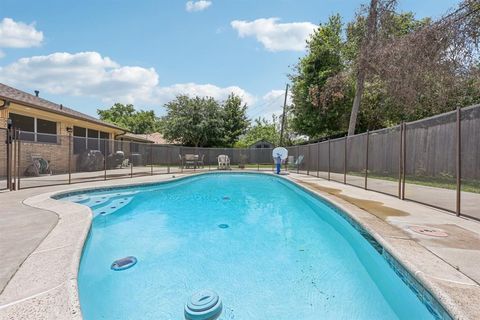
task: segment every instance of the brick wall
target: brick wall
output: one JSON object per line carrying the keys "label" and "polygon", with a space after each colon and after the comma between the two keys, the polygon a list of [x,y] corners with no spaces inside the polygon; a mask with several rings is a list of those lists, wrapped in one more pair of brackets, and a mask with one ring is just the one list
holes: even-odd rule
{"label": "brick wall", "polygon": [[[1,128],[0,129],[0,177],[6,177],[7,168],[6,170],[7,163],[6,146],[5,142],[6,140],[6,130]],[[0,188],[1,190],[1,185]]]}
{"label": "brick wall", "polygon": [[[20,174],[23,176],[28,166],[32,164],[32,155],[38,155],[50,162],[50,166],[53,174],[61,174],[68,173],[68,157],[69,155],[68,136],[58,136],[58,143],[41,143],[37,142],[21,141],[20,150]],[[72,163],[72,169],[76,168]]]}

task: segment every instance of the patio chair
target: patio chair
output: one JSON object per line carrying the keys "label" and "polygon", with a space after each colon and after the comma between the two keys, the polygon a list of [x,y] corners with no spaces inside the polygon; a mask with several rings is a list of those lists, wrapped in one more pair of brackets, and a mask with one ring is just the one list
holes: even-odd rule
{"label": "patio chair", "polygon": [[205,156],[203,153],[199,159],[198,161],[197,159],[197,166],[200,167],[204,168],[204,160]]}
{"label": "patio chair", "polygon": [[179,156],[180,166],[181,169],[185,168],[184,167],[184,160],[181,154],[177,155]]}
{"label": "patio chair", "polygon": [[196,168],[198,159],[198,155],[192,154],[185,154],[185,167],[188,168],[191,166],[194,166],[192,167]]}
{"label": "patio chair", "polygon": [[217,157],[218,163],[218,169],[224,169],[222,170],[230,169],[230,160],[228,156],[226,155],[220,155]]}
{"label": "patio chair", "polygon": [[302,156],[301,154],[296,160],[293,165],[293,168],[298,169],[300,169],[301,164],[302,165],[304,158],[303,154]]}

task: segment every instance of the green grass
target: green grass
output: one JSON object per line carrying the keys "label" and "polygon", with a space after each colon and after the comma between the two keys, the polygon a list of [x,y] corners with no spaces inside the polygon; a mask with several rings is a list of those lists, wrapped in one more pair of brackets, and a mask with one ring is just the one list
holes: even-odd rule
{"label": "green grass", "polygon": [[[456,190],[456,181],[454,178],[442,177],[411,176],[405,176],[406,183],[408,183],[439,188]],[[467,192],[480,193],[480,181],[463,180],[461,186],[461,190]],[[398,177],[388,176],[379,175],[374,173],[369,173],[368,178],[399,182],[398,181]],[[364,173],[356,172],[349,172],[348,175],[360,176],[364,176]]]}

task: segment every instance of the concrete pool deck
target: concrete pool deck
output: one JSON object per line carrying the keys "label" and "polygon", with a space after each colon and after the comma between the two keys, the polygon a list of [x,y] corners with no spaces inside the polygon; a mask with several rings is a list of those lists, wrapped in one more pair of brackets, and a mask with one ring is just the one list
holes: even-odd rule
{"label": "concrete pool deck", "polygon": [[[0,269],[0,319],[82,319],[77,292],[77,270],[84,242],[90,226],[91,212],[89,208],[78,204],[62,202],[51,199],[50,195],[61,191],[172,180],[172,175],[157,175],[59,186],[47,187],[0,193],[0,255],[4,259]],[[396,258],[427,288],[433,293],[452,315],[460,319],[475,319],[480,317],[480,222],[456,217],[449,213],[413,202],[402,201],[394,197],[304,175],[291,173],[288,178],[332,202],[344,210],[374,236],[376,240]],[[448,237],[433,237],[412,231],[415,226],[431,230],[439,230],[447,233]],[[176,178],[188,175],[175,173]]]}

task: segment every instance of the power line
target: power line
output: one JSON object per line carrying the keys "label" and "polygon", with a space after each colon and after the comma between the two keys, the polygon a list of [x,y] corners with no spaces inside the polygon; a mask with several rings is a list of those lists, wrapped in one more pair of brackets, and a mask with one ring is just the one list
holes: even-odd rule
{"label": "power line", "polygon": [[259,115],[266,110],[262,109],[264,108],[273,105],[273,104],[278,102],[279,98],[281,98],[284,96],[282,95],[275,97],[272,101],[263,103],[263,104],[256,106],[253,108],[251,109],[254,109],[261,108],[261,109],[251,115],[251,118],[254,118]]}

